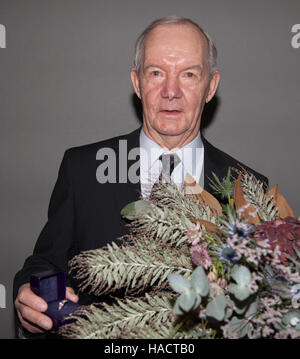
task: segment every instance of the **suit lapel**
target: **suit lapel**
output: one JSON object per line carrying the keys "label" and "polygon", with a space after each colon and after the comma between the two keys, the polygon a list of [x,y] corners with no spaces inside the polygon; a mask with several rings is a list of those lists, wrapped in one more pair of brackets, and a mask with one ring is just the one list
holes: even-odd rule
{"label": "suit lapel", "polygon": [[[119,161],[121,156],[125,158],[124,154],[119,153],[119,144],[117,144],[116,152],[117,154],[117,172],[116,170],[117,178],[117,185],[113,186],[114,190],[115,203],[117,204],[117,209],[119,210],[123,208],[127,204],[134,201],[139,200],[141,191],[140,180],[136,183],[132,183],[127,177],[126,183],[118,183],[119,179]],[[121,138],[122,140],[126,140],[127,148],[126,158],[127,162],[127,174],[130,167],[136,163],[138,159],[128,160],[128,155],[130,151],[134,148],[139,148],[139,136],[141,127],[133,132]],[[136,171],[138,178],[140,174],[139,169]]]}
{"label": "suit lapel", "polygon": [[211,178],[212,174],[212,172],[215,172],[215,167],[214,162],[211,155],[211,148],[209,145],[209,144],[202,134],[201,133],[201,137],[204,147],[204,189],[207,191],[211,190],[210,189],[209,182],[209,178]]}
{"label": "suit lapel", "polygon": [[217,168],[216,168],[215,164],[211,155],[211,149],[208,142],[205,140],[203,136],[202,137],[201,135],[204,146],[204,188],[205,190],[210,192],[210,189],[209,180],[212,176],[212,172],[216,173]]}
{"label": "suit lapel", "polygon": [[213,172],[220,180],[227,176],[228,166],[232,166],[232,162],[231,164],[226,157],[223,152],[217,149],[213,146],[204,138],[201,133],[201,137],[204,145],[204,189],[214,195],[220,202],[224,201],[214,193],[210,185],[210,179],[213,180]]}

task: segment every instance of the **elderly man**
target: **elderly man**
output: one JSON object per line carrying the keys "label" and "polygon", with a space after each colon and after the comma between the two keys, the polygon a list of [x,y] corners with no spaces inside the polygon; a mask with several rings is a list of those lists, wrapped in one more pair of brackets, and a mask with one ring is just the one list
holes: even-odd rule
{"label": "elderly man", "polygon": [[[186,173],[190,173],[206,190],[210,190],[209,179],[214,171],[219,177],[224,177],[229,166],[238,167],[241,163],[214,147],[200,134],[201,115],[205,104],[211,100],[217,89],[220,78],[220,74],[216,68],[216,49],[210,37],[195,23],[188,19],[173,17],[168,17],[153,22],[139,37],[136,45],[135,64],[131,71],[131,79],[135,92],[142,102],[143,108],[143,124],[141,128],[127,135],[80,147],[70,149],[65,153],[50,203],[47,223],[41,233],[34,249],[33,255],[26,260],[22,270],[15,277],[14,290],[15,306],[19,323],[30,333],[42,333],[52,328],[52,322],[44,313],[48,304],[32,293],[28,282],[31,274],[52,269],[59,269],[67,271],[68,260],[81,251],[101,247],[123,235],[126,231],[124,223],[120,217],[120,211],[126,204],[139,198],[140,194],[146,197],[160,174],[165,171],[178,186],[182,186]],[[66,297],[71,300],[77,301],[75,281],[69,276]],[[267,179],[244,165],[242,166],[267,184]],[[127,159],[126,169],[130,168],[124,177],[124,163],[117,166],[122,158]],[[139,180],[133,182],[130,170],[135,169]],[[80,302],[88,303],[92,298],[82,295]],[[139,163],[133,153],[137,148],[140,159]],[[106,160],[112,152],[115,157],[110,161]],[[108,180],[107,172],[115,174]]]}

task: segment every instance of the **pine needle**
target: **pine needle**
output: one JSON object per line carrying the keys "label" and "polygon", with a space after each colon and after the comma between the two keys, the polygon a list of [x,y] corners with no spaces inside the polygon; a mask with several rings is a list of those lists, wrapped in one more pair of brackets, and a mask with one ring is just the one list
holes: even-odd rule
{"label": "pine needle", "polygon": [[160,328],[162,323],[166,323],[169,321],[168,317],[172,310],[172,306],[169,299],[165,297],[161,297],[157,296],[152,298],[147,295],[142,299],[132,299],[118,300],[114,305],[103,304],[103,309],[93,305],[86,307],[71,317],[76,319],[76,322],[59,328],[59,333],[66,338],[73,339],[87,339],[124,338],[131,330],[137,337],[144,338],[145,328],[150,328],[155,324],[156,328]]}
{"label": "pine needle", "polygon": [[89,292],[98,295],[109,293],[121,288],[125,288],[127,293],[137,292],[145,289],[149,286],[162,286],[169,274],[176,273],[188,276],[192,271],[192,264],[187,255],[186,256],[187,249],[179,251],[173,249],[155,245],[153,242],[148,247],[145,242],[143,248],[133,245],[120,247],[113,243],[104,248],[82,252],[69,262],[70,272],[74,272],[74,277],[81,280],[80,287],[81,291],[89,288]]}
{"label": "pine needle", "polygon": [[241,185],[243,190],[246,201],[253,205],[257,212],[260,218],[264,221],[271,221],[275,219],[278,213],[278,209],[274,200],[273,196],[266,196],[264,190],[264,183],[258,180],[251,174],[244,170],[240,173],[242,173]]}

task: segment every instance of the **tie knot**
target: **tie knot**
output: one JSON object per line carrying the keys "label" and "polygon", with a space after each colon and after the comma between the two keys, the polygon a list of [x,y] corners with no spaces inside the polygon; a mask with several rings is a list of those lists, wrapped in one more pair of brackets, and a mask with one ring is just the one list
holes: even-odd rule
{"label": "tie knot", "polygon": [[171,176],[172,173],[175,167],[180,163],[180,159],[178,155],[175,153],[171,154],[162,154],[159,158],[159,159],[162,163],[162,174],[164,175]]}

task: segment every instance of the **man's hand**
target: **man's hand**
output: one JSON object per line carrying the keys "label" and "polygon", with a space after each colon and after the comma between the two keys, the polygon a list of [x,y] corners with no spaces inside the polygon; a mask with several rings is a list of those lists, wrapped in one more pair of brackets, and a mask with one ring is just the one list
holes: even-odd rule
{"label": "man's hand", "polygon": [[[49,317],[42,313],[47,310],[47,303],[40,297],[35,294],[31,291],[29,283],[25,283],[19,288],[18,295],[15,301],[15,305],[17,312],[18,316],[23,327],[32,333],[43,333],[48,330],[52,329],[52,321]],[[74,302],[78,302],[78,296],[75,294],[73,289],[67,286],[66,291],[66,298]]]}

